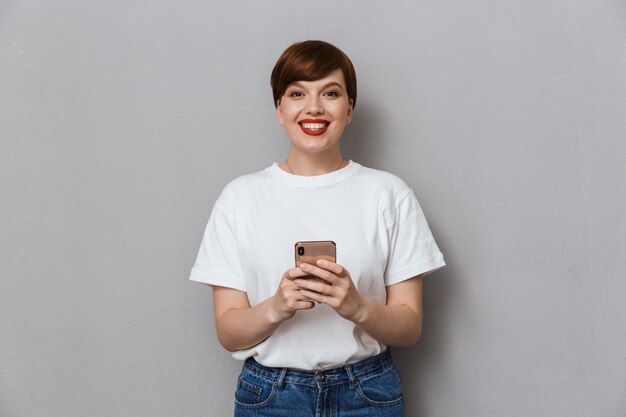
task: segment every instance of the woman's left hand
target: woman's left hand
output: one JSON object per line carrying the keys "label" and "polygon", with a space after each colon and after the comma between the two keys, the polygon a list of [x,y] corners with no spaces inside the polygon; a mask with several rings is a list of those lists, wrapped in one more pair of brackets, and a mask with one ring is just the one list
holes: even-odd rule
{"label": "woman's left hand", "polygon": [[320,278],[325,281],[302,278],[298,278],[293,281],[300,289],[302,295],[312,300],[328,305],[335,310],[338,314],[347,319],[353,321],[357,321],[364,306],[366,301],[365,297],[359,293],[354,284],[348,271],[339,264],[324,260],[318,260],[315,265],[305,263],[300,265],[301,270],[313,276]]}

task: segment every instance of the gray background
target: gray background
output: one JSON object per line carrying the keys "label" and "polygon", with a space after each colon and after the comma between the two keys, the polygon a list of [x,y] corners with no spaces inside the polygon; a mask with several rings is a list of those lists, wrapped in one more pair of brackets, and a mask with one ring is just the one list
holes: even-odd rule
{"label": "gray background", "polygon": [[355,119],[343,138],[345,157],[400,175],[417,193],[449,266],[425,280],[425,334],[416,348],[396,350],[409,416],[594,416],[626,416],[626,255],[626,190],[626,3],[606,0],[500,1],[268,1],[166,1],[4,0],[0,2],[0,314],[0,415],[4,417],[230,416],[233,388],[240,365],[215,341],[210,288],[187,281],[212,204],[227,181],[285,158],[289,143],[275,119],[268,79],[279,52],[296,40],[321,38],[336,44],[352,56],[360,82]]}

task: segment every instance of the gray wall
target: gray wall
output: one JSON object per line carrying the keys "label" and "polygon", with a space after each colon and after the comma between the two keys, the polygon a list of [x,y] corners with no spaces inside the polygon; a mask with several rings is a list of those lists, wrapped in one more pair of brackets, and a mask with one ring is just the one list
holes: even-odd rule
{"label": "gray wall", "polygon": [[418,347],[394,351],[404,382],[409,415],[427,417],[626,416],[626,256],[626,5],[621,1],[598,0],[508,1],[317,1],[165,1],[3,0],[0,4],[0,415],[4,417],[230,416],[234,383],[240,364],[219,346],[214,335],[210,288],[187,281],[210,210],[222,187],[233,177],[263,168],[286,157],[288,141],[275,120],[268,80],[275,58],[293,41],[319,37],[337,44],[353,58],[361,83],[355,118],[344,138],[344,154],[364,164],[397,173],[415,189],[450,266],[428,278],[425,285],[425,332]]}

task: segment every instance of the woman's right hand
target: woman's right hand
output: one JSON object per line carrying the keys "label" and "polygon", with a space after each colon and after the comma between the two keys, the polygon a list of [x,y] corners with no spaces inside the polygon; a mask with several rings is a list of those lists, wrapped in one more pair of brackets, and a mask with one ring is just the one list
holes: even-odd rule
{"label": "woman's right hand", "polygon": [[225,287],[214,286],[213,294],[217,334],[220,342],[228,351],[235,351],[250,348],[260,343],[272,334],[280,325],[284,321],[289,319],[299,310],[306,310],[314,307],[314,301],[303,297],[299,288],[294,284],[294,279],[308,275],[299,268],[293,268],[285,272],[274,295],[251,308],[247,294],[243,291]]}
{"label": "woman's right hand", "polygon": [[277,290],[273,297],[271,297],[271,306],[268,312],[270,322],[275,323],[279,323],[293,317],[297,311],[310,309],[315,306],[315,302],[303,296],[300,291],[299,287],[294,284],[294,279],[309,275],[303,272],[300,268],[291,268],[283,274]]}

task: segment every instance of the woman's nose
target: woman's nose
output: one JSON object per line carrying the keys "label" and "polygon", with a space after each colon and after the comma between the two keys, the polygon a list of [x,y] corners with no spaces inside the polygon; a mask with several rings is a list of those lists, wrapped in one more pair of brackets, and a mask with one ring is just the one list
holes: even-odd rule
{"label": "woman's nose", "polygon": [[322,103],[319,97],[310,97],[307,103],[307,113],[310,114],[321,114],[325,111],[324,110]]}

